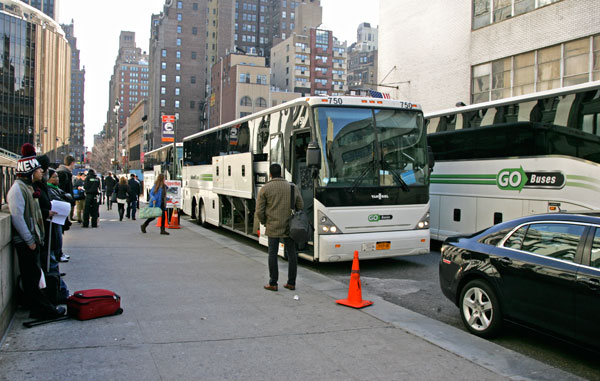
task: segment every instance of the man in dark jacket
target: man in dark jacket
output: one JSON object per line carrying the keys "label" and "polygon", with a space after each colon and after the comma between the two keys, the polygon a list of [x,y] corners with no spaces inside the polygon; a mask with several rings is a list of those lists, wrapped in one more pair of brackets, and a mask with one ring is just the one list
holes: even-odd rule
{"label": "man in dark jacket", "polygon": [[[73,198],[73,177],[72,172],[75,166],[75,159],[72,155],[67,155],[64,159],[64,164],[62,164],[58,167],[57,171],[59,178],[59,188],[63,190],[64,192],[70,194]],[[74,207],[71,208],[69,219],[73,221],[73,215]]]}
{"label": "man in dark jacket", "polygon": [[109,171],[107,176],[105,178],[106,192],[106,196],[107,210],[111,210],[112,208],[112,203],[111,198],[117,184],[117,182],[110,171]]}
{"label": "man in dark jacket", "polygon": [[85,205],[84,209],[82,227],[87,229],[89,221],[91,215],[91,224],[92,228],[96,228],[98,220],[98,203],[97,199],[100,189],[100,180],[96,177],[94,169],[90,169],[84,183],[84,188],[86,197],[85,200]]}
{"label": "man in dark jacket", "polygon": [[[291,213],[291,184],[281,177],[281,166],[278,164],[271,164],[270,169],[271,180],[259,190],[256,209],[256,214],[259,220],[266,228],[265,232],[268,237],[268,255],[269,273],[270,277],[269,284],[264,286],[266,290],[277,291],[278,273],[277,257],[278,253],[280,240],[284,242],[285,249],[288,257],[288,282],[283,286],[291,290],[295,290],[296,277],[297,271],[297,259],[294,241],[289,236],[289,227],[288,223]],[[299,192],[298,187],[294,187],[294,207],[297,211],[303,209],[303,200]]]}
{"label": "man in dark jacket", "polygon": [[137,207],[138,197],[140,193],[140,186],[139,182],[135,178],[135,174],[131,173],[129,181],[128,179],[129,193],[128,204],[127,206],[126,217],[130,219],[130,215],[132,220],[136,220],[135,215]]}

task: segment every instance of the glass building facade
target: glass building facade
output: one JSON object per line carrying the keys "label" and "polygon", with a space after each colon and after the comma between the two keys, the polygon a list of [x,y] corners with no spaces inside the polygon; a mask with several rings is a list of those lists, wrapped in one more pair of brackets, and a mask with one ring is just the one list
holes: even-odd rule
{"label": "glass building facade", "polygon": [[37,25],[5,13],[0,13],[0,40],[1,44],[0,91],[0,147],[20,155],[20,148],[26,141],[35,145],[34,137],[35,133],[34,124],[35,106],[34,102],[35,68],[35,37]]}

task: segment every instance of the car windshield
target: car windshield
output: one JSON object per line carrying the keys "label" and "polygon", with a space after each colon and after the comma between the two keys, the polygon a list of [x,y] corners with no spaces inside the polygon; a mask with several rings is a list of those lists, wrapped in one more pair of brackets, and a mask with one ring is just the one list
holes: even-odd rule
{"label": "car windshield", "polygon": [[321,144],[325,160],[320,179],[321,186],[330,187],[348,187],[399,186],[407,190],[410,185],[426,185],[428,180],[426,144],[422,126],[423,122],[422,114],[411,110],[328,107],[317,107],[315,112]]}

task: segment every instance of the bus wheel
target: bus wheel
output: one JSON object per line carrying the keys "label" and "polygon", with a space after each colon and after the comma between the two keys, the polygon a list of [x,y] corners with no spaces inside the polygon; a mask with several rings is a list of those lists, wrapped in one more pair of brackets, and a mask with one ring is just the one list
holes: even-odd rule
{"label": "bus wheel", "polygon": [[198,214],[198,223],[202,226],[208,229],[209,225],[207,222],[206,213],[205,207],[203,202],[202,201],[199,203]]}

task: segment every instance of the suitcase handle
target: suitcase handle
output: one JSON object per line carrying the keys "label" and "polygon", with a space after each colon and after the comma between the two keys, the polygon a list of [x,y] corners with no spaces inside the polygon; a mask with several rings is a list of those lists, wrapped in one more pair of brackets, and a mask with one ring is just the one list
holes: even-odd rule
{"label": "suitcase handle", "polygon": [[109,298],[117,300],[120,300],[120,296],[117,294],[111,295],[107,295],[89,296],[85,296],[84,294],[80,293],[76,293],[72,295],[85,299],[102,298]]}

